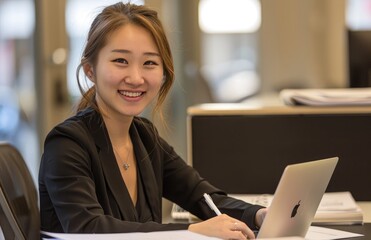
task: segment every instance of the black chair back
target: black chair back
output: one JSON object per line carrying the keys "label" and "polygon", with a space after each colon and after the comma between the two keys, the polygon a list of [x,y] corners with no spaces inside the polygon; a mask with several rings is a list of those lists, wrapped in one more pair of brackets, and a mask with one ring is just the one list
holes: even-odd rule
{"label": "black chair back", "polygon": [[30,173],[22,156],[15,147],[7,143],[0,143],[0,223],[4,236],[6,240],[10,239],[14,240],[28,239],[32,240],[40,239],[40,219],[37,198],[37,191]]}

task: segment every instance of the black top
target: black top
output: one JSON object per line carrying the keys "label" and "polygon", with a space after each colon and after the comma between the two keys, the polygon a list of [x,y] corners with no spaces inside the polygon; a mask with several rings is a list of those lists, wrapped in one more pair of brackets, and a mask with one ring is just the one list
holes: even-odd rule
{"label": "black top", "polygon": [[163,197],[179,205],[201,219],[207,219],[216,215],[210,210],[203,199],[203,193],[209,193],[218,207],[222,212],[246,222],[254,230],[254,219],[256,211],[261,207],[227,197],[225,193],[212,185],[200,176],[193,168],[189,166],[177,155],[172,147],[160,137],[151,122],[144,118],[135,117],[129,131],[133,143],[139,176],[138,202],[136,208],[133,204],[116,162],[107,130],[100,114],[92,108],[88,108],[55,127],[48,135],[45,141],[44,151],[41,161],[39,176],[39,184],[41,227],[42,231],[59,232],[101,233],[126,232],[143,232],[169,230],[187,229],[189,224],[161,224],[162,216],[161,202]]}
{"label": "black top", "polygon": [[151,200],[147,199],[144,193],[143,184],[142,185],[141,174],[139,170],[138,171],[138,187],[137,185],[138,191],[137,202],[135,207],[139,222],[143,223],[151,221],[154,221],[151,211],[149,207],[148,201],[150,201]]}

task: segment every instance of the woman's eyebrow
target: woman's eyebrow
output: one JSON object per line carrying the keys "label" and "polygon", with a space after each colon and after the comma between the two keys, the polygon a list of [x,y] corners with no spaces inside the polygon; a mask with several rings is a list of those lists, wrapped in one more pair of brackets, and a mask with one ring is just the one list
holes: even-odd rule
{"label": "woman's eyebrow", "polygon": [[123,49],[114,49],[112,50],[111,51],[111,52],[126,53],[131,53],[131,51]]}
{"label": "woman's eyebrow", "polygon": [[160,54],[156,52],[145,52],[144,55],[152,56],[159,57],[160,57]]}
{"label": "woman's eyebrow", "polygon": [[[110,52],[124,53],[131,54],[132,52],[128,50],[124,49],[114,49]],[[143,55],[152,56],[160,57],[160,54],[156,52],[144,52]]]}

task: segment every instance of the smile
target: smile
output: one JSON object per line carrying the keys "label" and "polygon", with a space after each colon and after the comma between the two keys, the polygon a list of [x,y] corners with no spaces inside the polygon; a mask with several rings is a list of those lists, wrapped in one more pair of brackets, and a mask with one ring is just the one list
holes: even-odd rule
{"label": "smile", "polygon": [[118,91],[120,94],[124,96],[133,98],[141,96],[144,92],[136,92],[122,91]]}

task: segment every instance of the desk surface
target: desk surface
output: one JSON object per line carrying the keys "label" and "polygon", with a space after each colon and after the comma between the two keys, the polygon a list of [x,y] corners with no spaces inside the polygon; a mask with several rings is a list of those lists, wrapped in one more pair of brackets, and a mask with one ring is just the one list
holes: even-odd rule
{"label": "desk surface", "polygon": [[[357,203],[361,208],[363,212],[364,216],[364,224],[362,225],[333,225],[329,226],[323,225],[320,226],[332,228],[355,233],[359,233],[365,235],[362,237],[352,238],[350,239],[357,240],[371,240],[371,201],[358,201]],[[174,222],[171,218],[169,213],[164,216],[164,223]]]}
{"label": "desk surface", "polygon": [[251,106],[246,104],[224,103],[207,103],[188,107],[187,114],[191,116],[206,116],[213,115],[217,116],[238,115],[286,115],[309,114],[367,114],[371,113],[371,106],[360,106],[330,107],[320,107],[298,106],[271,106],[261,107]]}

